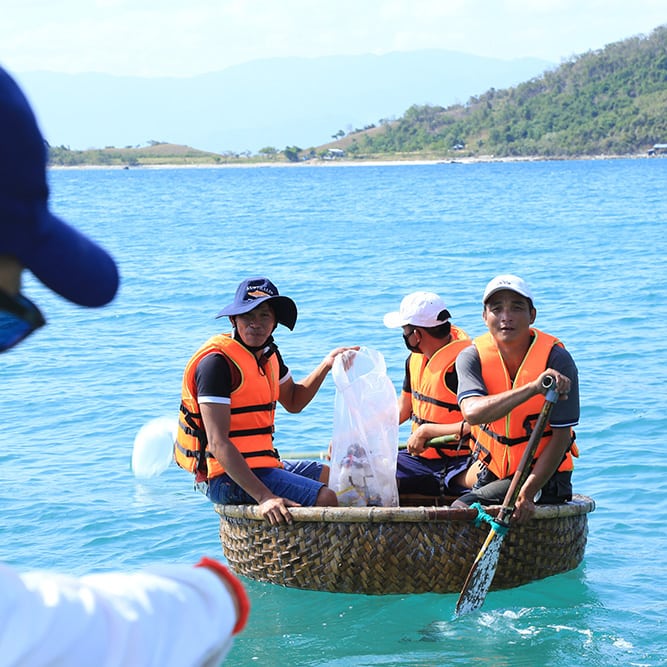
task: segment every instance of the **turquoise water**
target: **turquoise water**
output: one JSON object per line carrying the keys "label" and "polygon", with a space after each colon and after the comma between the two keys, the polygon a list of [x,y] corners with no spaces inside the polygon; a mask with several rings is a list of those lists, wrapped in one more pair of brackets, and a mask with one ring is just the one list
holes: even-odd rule
{"label": "turquoise water", "polygon": [[[536,294],[537,326],[560,336],[578,362],[583,412],[577,434],[582,454],[574,475],[575,490],[596,499],[585,560],[577,570],[513,590],[489,594],[481,613],[454,620],[455,595],[361,596],[298,591],[247,581],[253,609],[249,627],[237,640],[228,662],[240,665],[416,665],[553,665],[666,665],[665,524],[667,520],[664,403],[666,337],[665,239],[667,159],[606,161],[334,167],[55,171],[51,173],[54,209],[106,245],[117,257],[124,281],[114,304],[99,311],[83,310],[57,298],[28,276],[24,290],[42,306],[50,324],[17,350],[2,356],[2,448],[0,452],[1,559],[20,568],[50,567],[77,574],[94,570],[129,569],[160,561],[193,562],[203,554],[222,557],[216,516],[206,499],[192,491],[189,475],[172,466],[158,478],[139,482],[131,475],[130,460],[136,430],[152,417],[176,414],[182,369],[193,350],[222,325],[213,318],[245,276],[265,273],[300,306],[296,331],[279,330],[276,340],[296,378],[305,376],[329,349],[342,344],[362,344],[382,351],[395,386],[400,387],[405,350],[398,334],[382,326],[382,317],[409,291],[428,288],[443,295],[456,322],[474,336],[483,331],[480,298],[485,284],[495,273],[516,272],[529,280]],[[334,389],[329,377],[316,399],[300,416],[279,412],[277,444],[282,451],[323,451],[331,435]]]}

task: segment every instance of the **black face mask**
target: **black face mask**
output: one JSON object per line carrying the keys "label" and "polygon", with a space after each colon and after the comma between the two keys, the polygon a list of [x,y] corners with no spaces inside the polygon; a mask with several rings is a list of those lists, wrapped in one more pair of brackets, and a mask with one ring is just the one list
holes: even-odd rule
{"label": "black face mask", "polygon": [[412,352],[419,353],[420,351],[418,346],[413,345],[408,342],[410,337],[413,335],[414,331],[407,335],[403,333],[403,338],[405,345],[408,350]]}

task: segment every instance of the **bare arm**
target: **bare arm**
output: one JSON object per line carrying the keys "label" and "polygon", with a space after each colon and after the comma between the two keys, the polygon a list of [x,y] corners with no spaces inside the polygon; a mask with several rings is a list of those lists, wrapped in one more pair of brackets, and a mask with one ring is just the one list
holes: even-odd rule
{"label": "bare arm", "polygon": [[571,442],[571,428],[553,428],[551,438],[537,460],[533,468],[522,487],[517,498],[513,518],[518,521],[527,520],[533,516],[535,509],[534,498],[538,492],[557,470]]}
{"label": "bare arm", "polygon": [[343,347],[337,348],[329,353],[323,360],[305,379],[297,383],[290,377],[280,385],[279,403],[290,413],[297,413],[303,410],[310,402],[313,399],[333,365],[334,359],[340,354],[349,350],[359,350],[358,346],[352,347]]}
{"label": "bare arm", "polygon": [[[470,431],[469,425],[464,420],[450,424],[426,423],[420,425],[410,436],[407,442],[407,450],[410,454],[417,455],[421,454],[426,448],[427,441],[433,438],[445,435],[467,435]],[[470,452],[467,448],[460,453],[463,454]]]}
{"label": "bare arm", "polygon": [[410,418],[412,414],[412,407],[411,394],[405,391],[401,391],[398,400],[399,424],[402,424]]}
{"label": "bare arm", "polygon": [[202,403],[200,407],[204,428],[207,434],[209,450],[224,468],[226,473],[251,496],[256,500],[264,517],[272,523],[291,522],[291,517],[287,506],[298,506],[298,503],[278,497],[270,491],[252,471],[244,458],[228,437],[230,420],[230,406],[226,404]]}
{"label": "bare arm", "polygon": [[540,391],[531,383],[517,388],[505,391],[501,393],[484,396],[471,396],[464,399],[460,404],[461,412],[468,423],[474,425],[489,423],[504,417],[519,405],[528,400]]}
{"label": "bare arm", "polygon": [[470,396],[463,399],[460,405],[462,414],[468,423],[474,425],[489,423],[504,417],[519,405],[536,395],[546,393],[546,389],[542,385],[543,378],[548,375],[553,377],[556,381],[556,389],[559,394],[559,400],[567,399],[571,381],[565,376],[552,369],[547,369],[533,381],[524,385],[496,394],[485,396]]}
{"label": "bare arm", "polygon": [[[78,577],[48,571],[18,572],[3,565],[0,613],[4,628],[30,628],[32,632],[4,632],[2,639],[3,663],[20,664],[99,665],[103,664],[142,665],[157,661],[162,665],[221,664],[231,645],[231,636],[242,629],[247,620],[249,601],[240,581],[222,564],[203,558],[197,568],[186,564],[160,564],[134,572],[108,571]],[[180,632],[183,618],[188,618],[203,635],[194,644],[189,633]]]}

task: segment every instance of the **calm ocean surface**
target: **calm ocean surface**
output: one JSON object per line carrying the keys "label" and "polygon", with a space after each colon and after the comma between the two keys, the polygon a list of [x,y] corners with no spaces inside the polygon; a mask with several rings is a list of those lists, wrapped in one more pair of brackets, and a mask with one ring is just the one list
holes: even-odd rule
{"label": "calm ocean surface", "polygon": [[[279,328],[276,339],[297,380],[306,375],[333,346],[358,343],[382,351],[396,387],[400,387],[405,350],[399,334],[382,326],[382,316],[410,291],[427,288],[443,295],[456,323],[475,336],[483,332],[480,298],[486,282],[497,273],[514,272],[530,281],[536,296],[537,326],[561,337],[579,366],[582,402],[575,490],[596,499],[585,560],[577,570],[510,591],[490,593],[480,613],[454,620],[455,595],[359,596],[300,591],[247,581],[253,609],[248,629],[237,639],[228,664],[270,666],[449,665],[650,666],[667,664],[667,564],[667,466],[665,462],[667,323],[666,259],[667,255],[667,159],[564,162],[332,167],[53,171],[50,176],[55,211],[106,245],[118,260],[124,282],[112,306],[86,311],[57,298],[28,275],[24,290],[39,303],[50,323],[27,343],[0,359],[2,431],[0,454],[0,559],[20,568],[54,568],[76,574],[172,561],[191,563],[204,554],[222,558],[216,514],[205,499],[193,491],[190,477],[173,465],[158,478],[140,482],[131,475],[130,462],[135,433],[149,418],[176,414],[183,365],[202,341],[225,325],[214,318],[244,276],[265,274],[298,303],[299,319],[294,332]],[[324,450],[331,436],[335,386],[329,377],[314,402],[300,416],[278,412],[277,444],[283,453]]]}

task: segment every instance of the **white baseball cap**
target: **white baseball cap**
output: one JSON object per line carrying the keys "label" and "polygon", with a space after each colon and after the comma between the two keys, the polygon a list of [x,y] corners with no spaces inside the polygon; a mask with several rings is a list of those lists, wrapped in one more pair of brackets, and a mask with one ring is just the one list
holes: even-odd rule
{"label": "white baseball cap", "polygon": [[502,290],[511,290],[527,298],[533,303],[533,295],[527,283],[521,278],[515,275],[509,274],[504,274],[494,277],[487,285],[483,297],[483,303],[486,303],[489,298],[495,293]]}
{"label": "white baseball cap", "polygon": [[388,312],[382,320],[387,328],[395,328],[410,325],[428,328],[441,325],[449,320],[450,315],[443,300],[436,294],[432,292],[418,291],[407,295],[402,299],[399,311]]}

